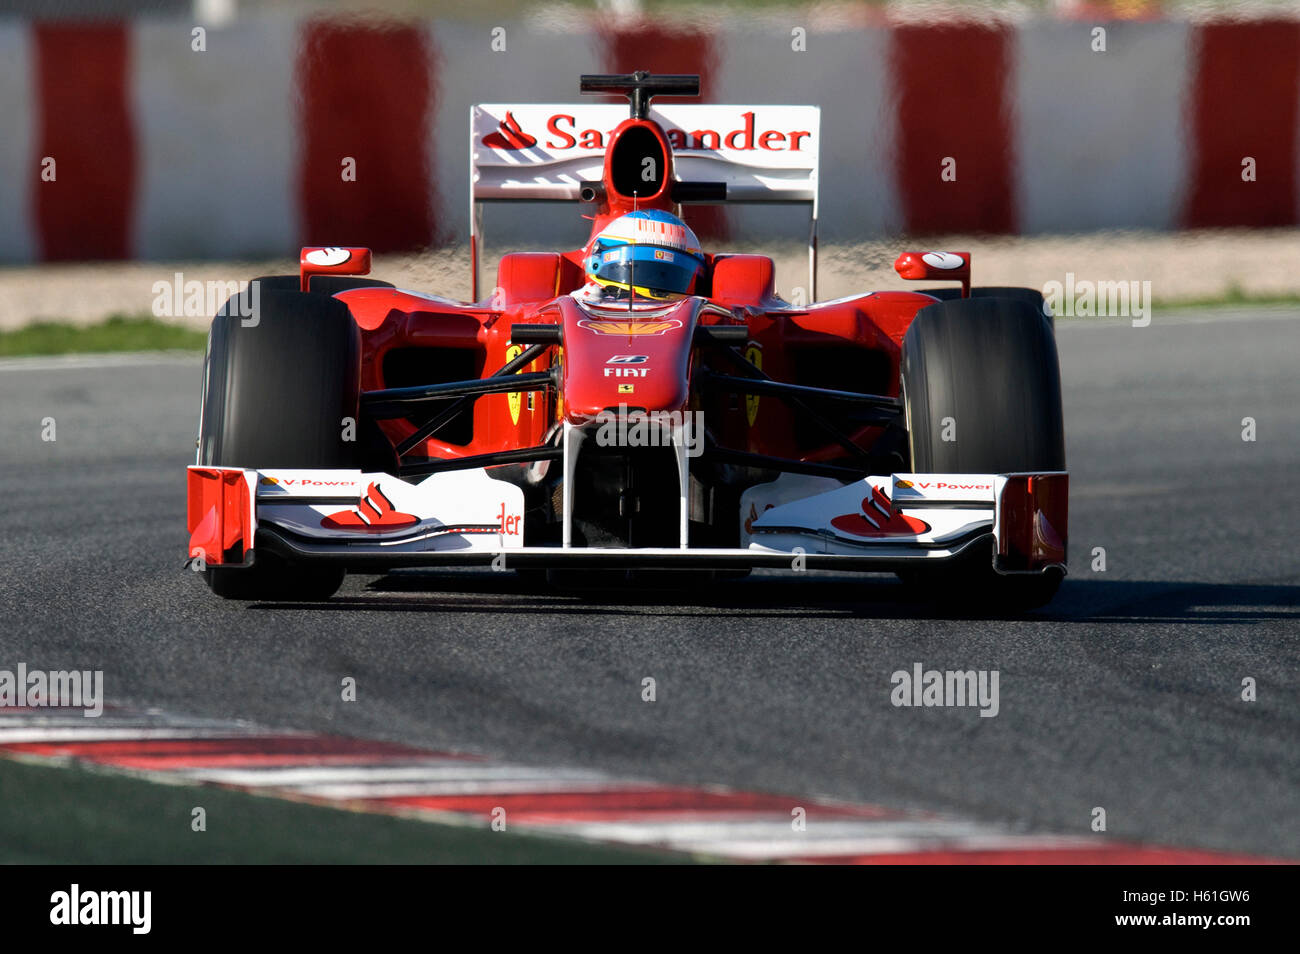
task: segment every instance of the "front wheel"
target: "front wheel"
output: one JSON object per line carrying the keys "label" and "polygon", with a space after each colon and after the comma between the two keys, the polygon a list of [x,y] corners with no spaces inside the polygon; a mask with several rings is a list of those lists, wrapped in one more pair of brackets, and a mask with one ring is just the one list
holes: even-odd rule
{"label": "front wheel", "polygon": [[345,570],[341,568],[311,567],[290,563],[273,554],[257,553],[254,566],[246,568],[206,569],[204,577],[212,592],[221,598],[246,601],[263,600],[298,602],[316,602],[329,599],[341,586],[345,577]]}
{"label": "front wheel", "polygon": [[[982,474],[1062,471],[1066,469],[1064,432],[1058,356],[1053,329],[1039,311],[1023,300],[981,297],[946,301],[920,309],[905,335],[902,352],[902,388],[913,472],[921,473]],[[981,549],[980,559],[908,575],[938,596],[1024,608],[1046,604],[1054,595],[1062,577],[1059,571],[1030,575],[999,575]]]}
{"label": "front wheel", "polygon": [[[360,369],[360,333],[346,305],[326,295],[262,287],[256,320],[240,317],[235,308],[223,308],[211,324],[205,365],[198,461],[202,465],[253,468],[353,469],[358,466],[357,443],[347,438],[346,420],[358,420]],[[345,577],[342,569],[295,564],[255,549],[253,566],[208,568],[203,574],[214,594],[229,599],[322,600],[336,592]]]}

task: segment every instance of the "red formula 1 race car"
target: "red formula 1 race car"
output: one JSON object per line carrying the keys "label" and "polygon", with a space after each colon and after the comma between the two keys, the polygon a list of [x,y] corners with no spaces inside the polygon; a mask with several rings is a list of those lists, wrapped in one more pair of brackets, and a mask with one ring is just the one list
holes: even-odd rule
{"label": "red formula 1 race car", "polygon": [[[482,203],[503,200],[570,200],[594,220],[589,244],[578,250],[504,255],[491,291],[467,304],[367,280],[369,250],[343,247],[303,249],[300,275],[257,279],[213,320],[207,351],[197,461],[188,474],[189,555],[217,595],[238,599],[324,599],[338,589],[345,572],[444,564],[625,574],[656,568],[741,572],[756,567],[890,571],[947,594],[1023,608],[1049,601],[1066,570],[1067,486],[1058,362],[1052,323],[1032,289],[971,289],[969,253],[906,252],[895,263],[902,278],[961,284],[922,292],[879,292],[815,302],[819,111],[815,107],[651,105],[653,95],[698,95],[698,76],[584,75],[581,92],[627,95],[631,116],[618,104],[476,106],[472,113],[471,245],[477,298]],[[772,258],[706,252],[678,215],[682,203],[804,203],[811,211],[808,304],[776,296]]]}

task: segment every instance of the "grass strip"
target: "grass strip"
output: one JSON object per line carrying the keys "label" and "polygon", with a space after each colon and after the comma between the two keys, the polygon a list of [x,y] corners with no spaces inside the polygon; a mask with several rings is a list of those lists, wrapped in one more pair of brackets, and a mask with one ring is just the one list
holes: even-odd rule
{"label": "grass strip", "polygon": [[207,333],[161,321],[151,316],[129,316],[117,314],[97,324],[80,325],[51,321],[33,323],[16,329],[0,331],[0,357],[170,350],[204,350]]}

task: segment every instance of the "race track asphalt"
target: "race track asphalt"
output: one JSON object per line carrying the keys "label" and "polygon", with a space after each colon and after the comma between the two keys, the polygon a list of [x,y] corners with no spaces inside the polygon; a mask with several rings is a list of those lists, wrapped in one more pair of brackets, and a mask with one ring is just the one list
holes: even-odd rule
{"label": "race track asphalt", "polygon": [[[83,362],[0,361],[0,667],[103,669],[110,698],[191,713],[473,751],[514,761],[586,766],[663,781],[702,782],[939,810],[1039,829],[1087,834],[1094,806],[1106,808],[1109,834],[1163,843],[1300,858],[1300,373],[1300,323],[1290,311],[1160,313],[1148,329],[1113,321],[1059,323],[1071,480],[1071,574],[1052,605],[1020,619],[967,618],[914,603],[892,578],[773,574],[698,589],[574,596],[489,572],[415,572],[350,579],[336,599],[318,605],[226,604],[185,569],[184,472],[195,440],[200,361],[194,356]],[[1001,712],[981,719],[975,709],[894,708],[890,674],[919,662],[927,669],[998,669]],[[340,700],[344,676],[357,678],[357,702]],[[657,702],[640,699],[646,676],[657,681]],[[1257,702],[1242,701],[1242,680],[1257,683]],[[1094,547],[1105,548],[1105,572],[1092,570]],[[1255,419],[1256,441],[1241,439],[1245,417]],[[54,418],[56,441],[41,440],[45,418]]]}

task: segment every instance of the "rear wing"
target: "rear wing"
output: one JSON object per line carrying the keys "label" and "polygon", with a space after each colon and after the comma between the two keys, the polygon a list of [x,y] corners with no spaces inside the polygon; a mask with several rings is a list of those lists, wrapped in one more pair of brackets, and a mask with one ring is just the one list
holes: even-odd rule
{"label": "rear wing", "polygon": [[[776,105],[653,104],[648,115],[663,128],[672,147],[676,178],[683,182],[726,183],[725,203],[792,203],[809,207],[809,302],[816,300],[816,276],[820,107]],[[601,180],[609,134],[628,116],[626,104],[585,103],[581,104],[482,104],[471,107],[471,189],[470,230],[473,299],[479,296],[479,253],[483,243],[482,208],[486,202],[582,200],[582,183]]]}

